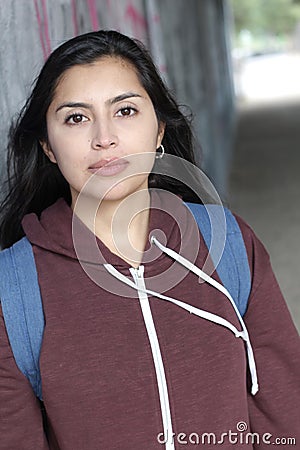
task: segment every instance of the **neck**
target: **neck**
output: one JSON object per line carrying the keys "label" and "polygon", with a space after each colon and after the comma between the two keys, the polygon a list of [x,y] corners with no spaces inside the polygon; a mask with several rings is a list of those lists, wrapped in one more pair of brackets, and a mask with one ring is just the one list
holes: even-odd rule
{"label": "neck", "polygon": [[136,267],[140,264],[148,237],[149,212],[150,202],[150,197],[148,189],[144,189],[130,196],[120,200],[103,200],[99,206],[97,200],[90,197],[82,198],[75,208],[73,203],[72,208],[76,214],[85,225],[109,248],[111,252],[115,253],[134,267]]}

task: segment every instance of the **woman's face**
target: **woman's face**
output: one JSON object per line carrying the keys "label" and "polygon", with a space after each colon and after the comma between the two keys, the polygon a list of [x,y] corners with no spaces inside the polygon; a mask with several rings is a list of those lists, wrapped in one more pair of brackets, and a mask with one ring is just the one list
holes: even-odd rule
{"label": "woman's face", "polygon": [[84,194],[94,198],[101,197],[110,200],[121,199],[137,191],[148,187],[148,175],[153,165],[155,152],[161,143],[164,131],[164,124],[159,124],[151,100],[141,84],[133,67],[127,61],[114,57],[104,57],[91,64],[75,66],[65,72],[57,86],[53,100],[47,112],[47,122],[48,142],[42,142],[43,149],[53,163],[57,163],[60,170],[70,186],[73,206],[79,194],[85,185]]}

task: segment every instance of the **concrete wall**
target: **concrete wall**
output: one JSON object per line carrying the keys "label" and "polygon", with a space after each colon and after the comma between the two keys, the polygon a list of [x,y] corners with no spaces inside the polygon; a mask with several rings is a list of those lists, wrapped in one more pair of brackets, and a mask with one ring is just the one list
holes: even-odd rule
{"label": "concrete wall", "polygon": [[186,2],[182,0],[165,0],[159,3],[165,47],[169,80],[169,84],[173,87],[180,101],[190,106],[194,114],[194,127],[200,144],[202,148],[203,158],[202,166],[222,195],[226,198],[227,190],[227,179],[232,150],[232,145],[235,122],[234,101],[234,92],[232,80],[229,37],[230,17],[230,10],[225,0],[190,0]]}
{"label": "concrete wall", "polygon": [[[203,151],[203,168],[212,179],[221,194],[226,196],[228,167],[230,160],[234,119],[233,93],[228,54],[228,42],[226,29],[228,8],[226,0],[38,0],[2,0],[0,11],[1,42],[0,73],[1,84],[0,103],[1,120],[0,125],[1,140],[0,145],[0,176],[3,181],[7,130],[12,117],[20,109],[28,94],[32,83],[48,54],[63,41],[77,34],[101,28],[112,28],[138,38],[148,45],[159,68],[170,86],[175,92],[180,102],[190,106],[195,116],[194,125],[195,131]],[[200,150],[197,157],[200,163]]]}

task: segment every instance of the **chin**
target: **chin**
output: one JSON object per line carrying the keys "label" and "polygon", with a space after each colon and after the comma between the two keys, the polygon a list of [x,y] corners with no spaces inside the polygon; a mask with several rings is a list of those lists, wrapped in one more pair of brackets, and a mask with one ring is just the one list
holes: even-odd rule
{"label": "chin", "polygon": [[101,201],[120,202],[127,198],[137,198],[135,194],[142,192],[148,191],[148,175],[144,175],[133,176],[119,182],[107,179],[105,180],[94,177],[93,176],[80,192],[79,197],[88,198],[92,201],[97,201],[100,207]]}

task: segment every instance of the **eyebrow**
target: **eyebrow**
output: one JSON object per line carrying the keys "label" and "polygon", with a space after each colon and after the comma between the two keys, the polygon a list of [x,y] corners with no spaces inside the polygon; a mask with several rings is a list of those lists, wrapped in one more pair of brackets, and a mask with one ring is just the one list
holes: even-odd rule
{"label": "eyebrow", "polygon": [[[62,109],[65,108],[81,108],[92,109],[93,105],[88,103],[80,102],[68,102],[60,104],[56,110],[56,113]],[[129,98],[133,98],[137,97],[138,98],[142,98],[142,95],[135,93],[131,92],[127,92],[119,95],[113,98],[106,101],[105,103],[112,105]]]}
{"label": "eyebrow", "polygon": [[114,104],[129,98],[133,98],[136,97],[140,98],[143,97],[139,94],[131,92],[127,92],[119,95],[107,101],[109,102],[107,103]]}

